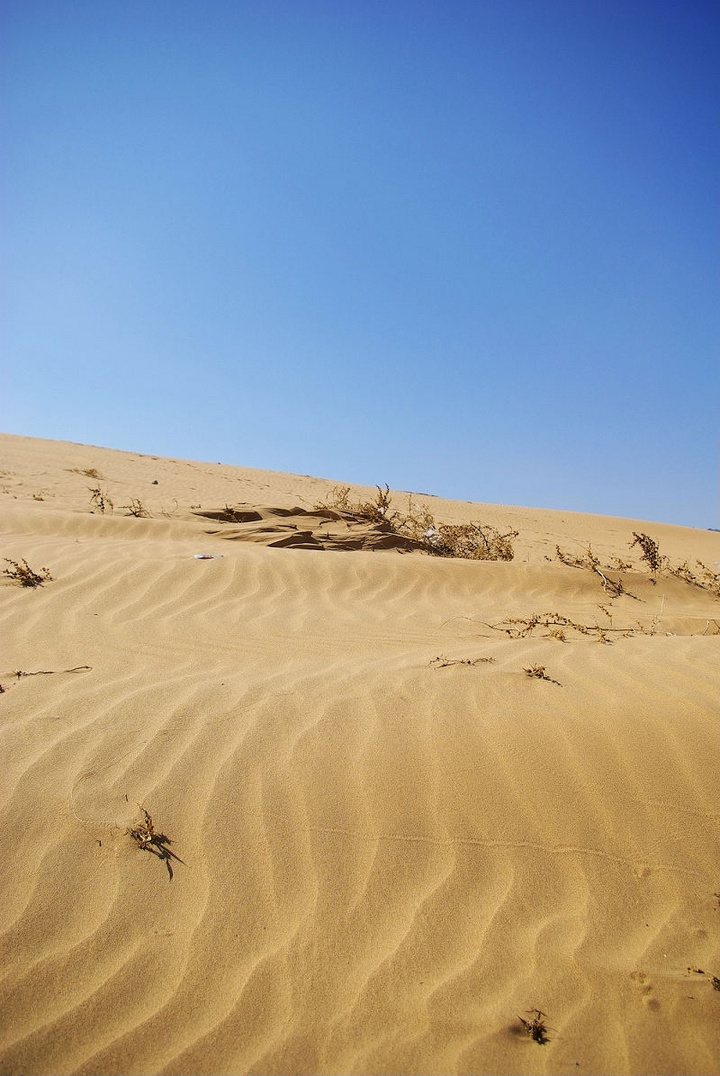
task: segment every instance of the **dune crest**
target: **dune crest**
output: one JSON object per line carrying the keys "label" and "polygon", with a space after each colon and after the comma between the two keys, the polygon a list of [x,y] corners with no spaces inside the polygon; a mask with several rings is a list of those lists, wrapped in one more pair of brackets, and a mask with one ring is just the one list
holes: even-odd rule
{"label": "dune crest", "polygon": [[[0,671],[2,847],[0,1073],[716,1073],[720,1067],[720,928],[718,686],[720,599],[695,562],[719,570],[720,534],[650,522],[413,496],[440,524],[481,522],[517,535],[511,562],[430,557],[414,540],[327,504],[332,481],[0,434],[2,568],[24,563],[51,576],[27,587],[11,572],[0,577],[4,645]],[[652,534],[669,565],[694,567],[696,583],[666,569],[651,571],[632,533]],[[582,565],[589,545],[601,571]]]}

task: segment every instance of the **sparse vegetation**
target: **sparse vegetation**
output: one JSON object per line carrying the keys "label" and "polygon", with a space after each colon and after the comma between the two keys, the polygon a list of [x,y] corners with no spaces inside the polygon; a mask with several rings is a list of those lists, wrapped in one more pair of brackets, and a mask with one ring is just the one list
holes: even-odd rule
{"label": "sparse vegetation", "polygon": [[481,657],[473,659],[468,658],[464,659],[456,659],[450,658],[444,655],[439,655],[430,661],[429,665],[433,668],[443,668],[455,665],[475,666],[484,663],[495,663],[494,657]]}
{"label": "sparse vegetation", "polygon": [[14,670],[12,675],[19,679],[26,677],[40,675],[53,675],[57,673],[72,673],[87,670],[91,670],[92,666],[86,665],[83,665],[70,668],[55,670],[38,670],[32,671]]}
{"label": "sparse vegetation", "polygon": [[533,1015],[529,1020],[522,1017],[518,1017],[525,1029],[528,1035],[536,1042],[543,1045],[549,1041],[547,1034],[548,1028],[545,1022],[545,1015],[540,1009],[533,1009],[527,1011]]}
{"label": "sparse vegetation", "polygon": [[560,685],[559,682],[548,675],[545,666],[536,664],[533,664],[532,666],[524,668],[524,671],[529,678],[536,678]]}
{"label": "sparse vegetation", "polygon": [[128,832],[142,850],[147,850],[162,860],[166,865],[171,881],[173,877],[171,859],[179,862],[184,863],[168,846],[173,842],[165,834],[156,832],[152,817],[144,807],[138,805],[143,815],[143,819],[129,830]]}
{"label": "sparse vegetation", "polygon": [[439,556],[479,560],[510,561],[514,556],[512,541],[520,533],[513,530],[503,533],[491,526],[472,522],[463,524],[439,524],[435,529],[435,533],[427,535],[425,540],[429,552]]}
{"label": "sparse vegetation", "polygon": [[686,561],[681,565],[676,566],[668,565],[668,572],[690,584],[706,590],[720,598],[720,573],[715,572],[699,560],[696,559],[697,571],[692,570]]}
{"label": "sparse vegetation", "polygon": [[317,503],[314,507],[319,511],[330,509],[349,514],[360,520],[388,529],[417,543],[417,547],[432,555],[466,559],[511,561],[514,556],[512,540],[519,535],[515,529],[502,533],[492,526],[473,522],[458,524],[436,523],[428,509],[419,507],[409,498],[407,511],[403,513],[393,509],[388,484],[384,488],[378,485],[375,500],[351,502],[350,487],[335,486],[327,501]]}
{"label": "sparse vegetation", "polygon": [[113,503],[108,493],[99,487],[89,489],[91,496],[91,510],[100,512],[102,515],[107,511],[113,512],[114,508]]}
{"label": "sparse vegetation", "polygon": [[572,567],[589,569],[599,576],[604,590],[612,597],[618,597],[625,592],[622,582],[613,580],[607,577],[600,566],[600,560],[594,553],[590,544],[583,556],[576,556],[566,552],[556,545],[556,556],[562,563]]}
{"label": "sparse vegetation", "polygon": [[23,559],[19,562],[13,560],[9,558],[3,558],[12,567],[4,569],[3,573],[23,587],[30,588],[34,588],[42,585],[53,578],[46,567],[42,567],[39,572],[34,571],[29,565],[27,560]]}
{"label": "sparse vegetation", "polygon": [[604,643],[609,643],[608,632],[616,631],[625,636],[633,634],[636,629],[615,629],[611,627],[585,624],[574,621],[570,618],[558,613],[542,613],[523,618],[509,617],[499,624],[488,624],[493,630],[502,631],[511,638],[518,639],[532,635],[537,628],[548,628],[548,636],[562,642],[567,641],[567,631],[572,630],[584,636],[594,636]]}
{"label": "sparse vegetation", "polygon": [[132,498],[129,504],[120,506],[121,509],[127,510],[129,515],[138,518],[145,518],[149,517],[150,513],[141,501],[136,498]]}
{"label": "sparse vegetation", "polygon": [[639,545],[642,551],[641,559],[645,561],[653,572],[657,572],[661,570],[664,558],[660,554],[658,543],[648,535],[644,533],[633,532],[633,540],[630,544],[631,550],[635,545]]}
{"label": "sparse vegetation", "polygon": [[[639,545],[641,552],[641,559],[649,568],[652,574],[652,581],[656,584],[658,574],[664,571],[690,584],[705,590],[720,598],[720,573],[713,570],[701,561],[696,559],[696,568],[691,568],[687,560],[680,565],[673,565],[668,558],[662,555],[657,540],[644,533],[633,532],[633,540],[629,544],[629,549]],[[600,577],[603,587],[613,599],[623,594],[633,597],[624,587],[622,581],[610,579],[605,573],[609,568],[619,571],[632,571],[633,565],[617,556],[613,556],[611,564],[601,568],[601,563],[589,544],[584,554],[578,555],[568,553],[556,545],[556,558],[564,564],[572,567],[589,569]]]}
{"label": "sparse vegetation", "polygon": [[720,573],[713,570],[696,558],[696,569],[691,568],[687,560],[681,564],[673,565],[668,557],[661,555],[658,542],[647,534],[633,532],[633,540],[630,544],[630,549],[639,544],[642,551],[640,559],[646,562],[654,576],[659,572],[663,570],[692,585],[708,591],[716,597],[720,597]]}
{"label": "sparse vegetation", "polygon": [[317,502],[314,506],[315,510],[330,509],[350,514],[371,523],[390,522],[390,509],[391,499],[387,483],[385,487],[376,486],[377,492],[375,500],[350,502],[350,486],[334,486],[326,501]]}

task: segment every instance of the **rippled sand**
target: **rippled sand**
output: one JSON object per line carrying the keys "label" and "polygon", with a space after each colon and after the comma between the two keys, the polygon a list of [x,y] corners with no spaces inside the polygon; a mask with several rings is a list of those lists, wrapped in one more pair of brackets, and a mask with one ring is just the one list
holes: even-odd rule
{"label": "rippled sand", "polygon": [[[53,579],[34,590],[0,579],[3,644],[0,704],[2,836],[0,1073],[718,1073],[720,1066],[720,890],[719,833],[720,599],[665,573],[655,581],[630,546],[633,530],[650,533],[673,560],[720,562],[720,535],[665,524],[415,497],[441,520],[477,520],[520,531],[513,562],[466,562],[365,545],[343,528],[276,509],[312,509],[334,484],[318,479],[2,435],[0,441],[2,556],[49,568]],[[558,563],[555,545],[580,556],[589,543],[604,564],[617,555],[634,567],[609,573],[628,593],[612,599],[596,573]],[[509,619],[551,613],[593,630],[565,627],[563,642],[542,625],[529,634]],[[145,808],[167,841],[143,848],[130,834]],[[241,503],[259,519],[224,523],[207,515]],[[548,1042],[534,1042],[518,1019],[544,1013]],[[116,511],[91,513],[91,489],[108,492]],[[150,511],[150,519],[127,515],[134,497]],[[533,666],[544,666],[546,679],[526,675]]]}

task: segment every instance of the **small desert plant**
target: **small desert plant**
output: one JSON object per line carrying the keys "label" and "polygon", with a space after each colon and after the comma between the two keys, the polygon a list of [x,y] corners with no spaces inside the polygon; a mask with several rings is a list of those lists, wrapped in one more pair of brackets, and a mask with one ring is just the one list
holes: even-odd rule
{"label": "small desert plant", "polygon": [[47,581],[52,580],[52,577],[48,569],[44,567],[37,572],[30,568],[27,561],[24,559],[18,562],[8,558],[3,558],[11,567],[4,570],[3,574],[8,576],[22,587],[34,588],[40,586]]}
{"label": "small desert plant", "polygon": [[524,671],[528,677],[547,680],[551,679],[547,675],[545,666],[534,664],[532,666],[524,669]]}
{"label": "small desert plant", "polygon": [[657,572],[662,568],[664,559],[660,553],[658,544],[653,538],[646,534],[633,532],[633,540],[630,544],[630,549],[639,544],[642,551],[641,559],[645,561],[653,572]]}
{"label": "small desert plant", "polygon": [[548,1028],[544,1021],[546,1014],[537,1009],[527,1011],[534,1015],[528,1020],[522,1017],[518,1017],[525,1029],[528,1035],[536,1042],[543,1045],[549,1041],[547,1034]]}
{"label": "small desert plant", "polygon": [[129,504],[120,506],[123,509],[127,510],[129,515],[138,518],[145,518],[149,516],[149,512],[140,500],[136,498],[132,498]]}
{"label": "small desert plant", "polygon": [[96,510],[103,514],[108,510],[111,512],[115,509],[113,503],[107,492],[98,487],[88,489],[91,495],[90,502],[91,500],[92,512]]}
{"label": "small desert plant", "polygon": [[171,839],[164,834],[155,831],[153,818],[145,808],[139,805],[143,815],[143,820],[128,830],[129,835],[135,840],[140,849],[149,851],[165,862],[171,881],[173,877],[171,859],[184,863],[168,846],[172,843]]}

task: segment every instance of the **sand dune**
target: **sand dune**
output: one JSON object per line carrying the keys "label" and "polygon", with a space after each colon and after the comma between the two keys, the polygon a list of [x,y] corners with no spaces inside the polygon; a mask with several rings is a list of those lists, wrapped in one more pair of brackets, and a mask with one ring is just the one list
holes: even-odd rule
{"label": "sand dune", "polygon": [[[718,571],[720,534],[656,523],[414,496],[441,521],[479,521],[519,532],[512,562],[435,558],[339,512],[317,511],[332,481],[3,435],[0,439],[2,557],[49,569],[53,579],[31,589],[2,576],[3,655],[0,661],[2,852],[0,1073],[716,1073],[720,1068],[720,965],[719,598],[665,571],[654,577],[631,543],[633,531],[651,534],[673,563],[701,561]],[[604,566],[617,556],[631,567],[603,570],[624,589],[614,598],[597,573],[558,562],[556,545],[579,557],[590,544]],[[168,841],[143,847],[128,832],[143,821],[142,807]],[[534,1042],[520,1022],[545,1013],[548,1042]],[[114,501],[114,512],[91,511],[94,488]],[[138,500],[149,515],[128,514]]]}

